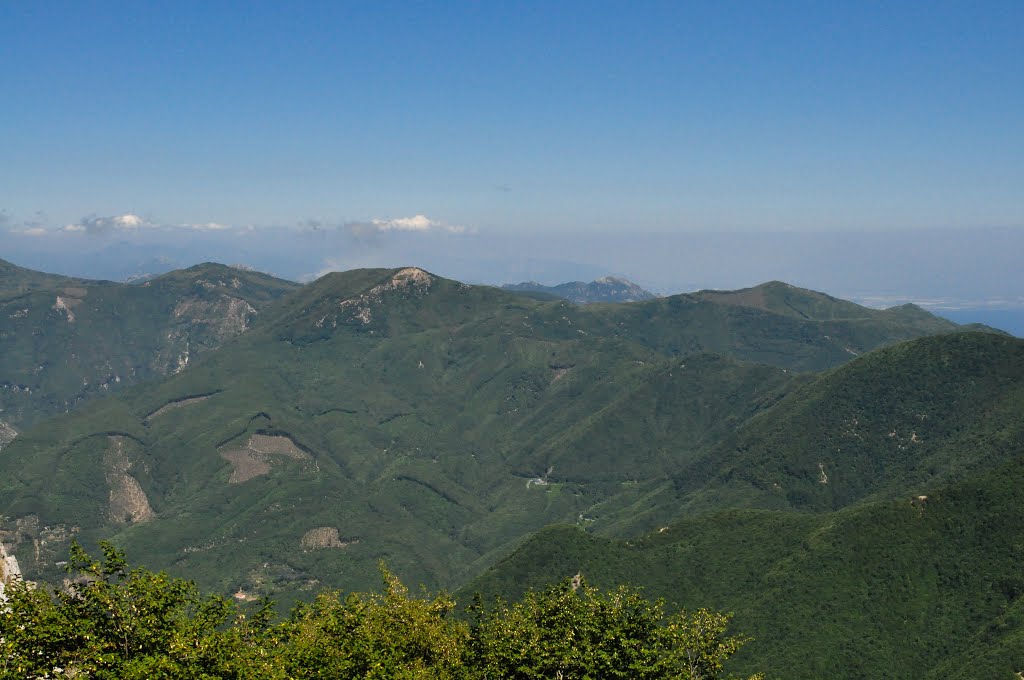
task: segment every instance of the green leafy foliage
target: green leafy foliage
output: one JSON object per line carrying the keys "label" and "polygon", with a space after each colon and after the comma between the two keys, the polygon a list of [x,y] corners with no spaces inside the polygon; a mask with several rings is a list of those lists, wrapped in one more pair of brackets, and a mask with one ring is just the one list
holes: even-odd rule
{"label": "green leafy foliage", "polygon": [[725,634],[729,617],[704,610],[665,617],[662,602],[648,603],[637,591],[622,587],[607,593],[577,581],[529,594],[521,603],[485,608],[476,600],[473,626],[451,616],[456,604],[447,595],[413,597],[397,578],[382,568],[384,592],[341,596],[336,592],[320,593],[311,604],[298,605],[287,619],[276,624],[267,605],[248,615],[221,597],[201,597],[192,583],[140,569],[128,570],[124,553],[105,543],[103,560],[94,561],[75,543],[68,570],[75,576],[60,589],[14,584],[0,613],[0,677],[179,678],[303,678],[430,679],[621,678],[709,680],[722,677],[723,663],[745,640]]}
{"label": "green leafy foliage", "polygon": [[676,678],[706,679],[722,677],[724,661],[734,654],[747,639],[724,635],[730,616],[701,609],[691,613],[680,611],[666,619],[663,601],[649,602],[637,590],[623,586],[604,593],[578,576],[544,590],[527,592],[521,601],[509,606],[499,599],[492,610],[484,609],[477,598],[474,609],[477,616],[471,640],[472,656],[485,677],[513,677],[522,680],[552,678],[627,678],[631,679]]}
{"label": "green leafy foliage", "polygon": [[420,598],[410,597],[408,590],[395,576],[383,569],[384,593],[354,594],[344,598],[336,591],[319,594],[312,603],[297,605],[290,618],[272,632],[282,649],[283,665],[289,678],[325,677],[398,678],[448,678],[466,676],[468,665],[463,657],[469,634],[467,627],[449,616],[455,606],[454,601],[444,595],[432,597],[425,594]]}
{"label": "green leafy foliage", "polygon": [[[92,560],[77,543],[73,545],[68,570],[74,577],[57,590],[21,582],[8,587],[5,608],[0,617],[0,642],[3,676],[12,678],[57,676],[103,678],[238,677],[241,665],[229,657],[241,650],[251,627],[228,601],[218,596],[201,598],[193,583],[140,569],[128,570],[123,553],[104,543],[102,561]],[[222,627],[234,617],[234,626],[226,632]]]}

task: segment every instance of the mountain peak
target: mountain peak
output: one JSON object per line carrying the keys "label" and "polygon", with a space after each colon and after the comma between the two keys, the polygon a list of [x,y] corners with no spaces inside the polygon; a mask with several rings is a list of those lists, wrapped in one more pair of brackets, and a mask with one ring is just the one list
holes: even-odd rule
{"label": "mountain peak", "polygon": [[503,289],[521,292],[543,293],[568,300],[576,304],[586,304],[604,302],[620,303],[641,301],[655,298],[655,295],[622,277],[609,275],[597,279],[589,283],[575,281],[553,286],[545,286],[533,281],[504,285]]}

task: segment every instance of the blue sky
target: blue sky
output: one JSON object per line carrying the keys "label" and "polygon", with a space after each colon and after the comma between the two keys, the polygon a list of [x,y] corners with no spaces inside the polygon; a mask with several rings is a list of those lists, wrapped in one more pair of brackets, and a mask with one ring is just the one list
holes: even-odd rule
{"label": "blue sky", "polygon": [[[9,252],[57,250],[61,238],[168,230],[179,241],[201,243],[215,229],[331,229],[386,234],[385,247],[416,231],[433,233],[455,251],[460,239],[481,243],[515,234],[542,248],[544,237],[610,239],[623,234],[750,233],[1024,229],[1024,2],[825,3],[821,2],[295,3],[34,3],[0,3],[0,212]],[[372,262],[342,245],[337,253],[310,252],[309,273],[330,262]],[[590,258],[595,267],[616,267],[614,259]],[[47,246],[20,243],[31,236],[47,239]]]}

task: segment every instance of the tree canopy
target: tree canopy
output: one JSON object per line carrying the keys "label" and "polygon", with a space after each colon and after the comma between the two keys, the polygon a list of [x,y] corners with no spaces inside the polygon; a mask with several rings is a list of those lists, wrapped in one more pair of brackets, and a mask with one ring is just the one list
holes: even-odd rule
{"label": "tree canopy", "polygon": [[449,595],[413,594],[382,566],[383,590],[373,593],[321,592],[312,602],[299,604],[279,621],[269,601],[247,610],[226,597],[201,594],[192,582],[139,568],[129,569],[123,552],[105,542],[98,561],[75,543],[68,566],[69,576],[60,588],[19,582],[8,588],[0,619],[0,678],[240,678],[266,680],[292,678],[454,679],[613,678],[709,680],[724,677],[723,663],[747,640],[725,634],[730,616],[705,610],[666,614],[664,603],[647,601],[640,592],[627,586],[603,592],[579,577],[528,594],[515,604],[499,600],[487,605],[478,596],[461,617]]}

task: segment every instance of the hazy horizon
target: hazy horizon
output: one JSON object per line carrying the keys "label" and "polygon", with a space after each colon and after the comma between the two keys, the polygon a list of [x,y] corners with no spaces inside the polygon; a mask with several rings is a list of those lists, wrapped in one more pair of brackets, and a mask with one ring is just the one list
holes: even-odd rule
{"label": "hazy horizon", "polygon": [[0,5],[0,72],[8,105],[0,115],[6,134],[0,177],[0,256],[24,266],[98,278],[122,279],[210,260],[242,264],[301,281],[331,269],[414,264],[460,280],[498,284],[533,279],[549,284],[616,273],[660,294],[705,288],[737,288],[777,279],[876,305],[925,300],[934,308],[1023,306],[1024,282],[1017,254],[1024,251],[1024,126],[1021,122],[1024,6],[1019,3],[858,5],[711,3],[567,3],[543,6],[474,4],[247,6],[244,11],[221,3],[144,5],[45,3]]}
{"label": "hazy horizon", "polygon": [[486,234],[436,236],[414,233],[358,238],[345,229],[270,229],[192,234],[184,241],[174,229],[125,234],[51,234],[44,236],[18,236],[7,239],[3,256],[22,266],[76,276],[124,281],[208,261],[245,266],[303,283],[328,272],[364,267],[418,266],[459,281],[497,285],[531,280],[550,285],[616,274],[662,295],[705,289],[737,289],[776,279],[878,307],[910,301],[937,308],[1024,308],[1024,273],[1018,265],[1017,253],[1024,252],[1024,230],[984,230],[984,239],[972,230],[908,230],[884,232],[792,232],[657,234],[552,235],[543,238]]}

